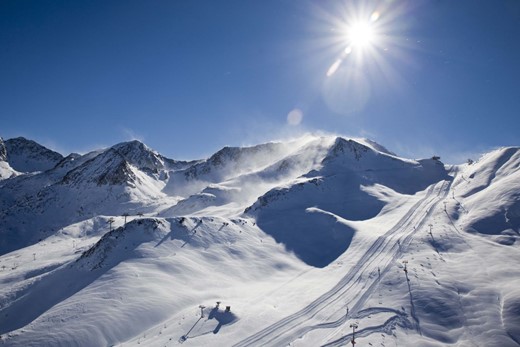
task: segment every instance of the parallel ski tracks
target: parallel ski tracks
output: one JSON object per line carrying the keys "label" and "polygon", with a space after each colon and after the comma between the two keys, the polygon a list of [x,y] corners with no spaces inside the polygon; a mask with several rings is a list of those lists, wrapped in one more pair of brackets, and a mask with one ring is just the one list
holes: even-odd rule
{"label": "parallel ski tracks", "polygon": [[[410,245],[417,230],[424,226],[429,216],[433,213],[435,206],[447,197],[452,181],[444,181],[437,195],[427,209],[424,217],[419,220],[415,228],[412,232],[408,233],[401,243],[401,249],[404,249]],[[372,288],[378,284],[377,281],[373,281],[369,289],[365,291],[355,303],[352,308],[351,312],[355,313],[364,306],[365,303],[372,294]],[[351,338],[351,333],[322,346],[344,346],[345,342],[349,342]],[[387,271],[395,260],[402,256],[403,252],[400,250],[395,253],[387,264],[383,272]]]}
{"label": "parallel ski tracks", "polygon": [[[402,253],[402,249],[408,246],[417,230],[425,223],[427,216],[431,215],[434,207],[447,196],[452,181],[442,181],[430,187],[423,198],[414,204],[396,224],[383,235],[377,238],[373,244],[369,247],[358,261],[335,286],[302,309],[295,313],[290,315],[237,343],[233,347],[242,347],[255,345],[270,346],[284,346],[312,330],[338,327],[346,321],[346,315],[335,321],[317,324],[308,324],[314,317],[325,309],[334,307],[334,312],[328,317],[337,316],[338,307],[343,309],[348,292],[353,292],[355,297],[350,296],[351,302],[355,302],[350,311],[354,313],[359,310],[372,293],[372,289],[378,282],[374,280],[370,283],[362,283],[362,277],[366,274],[367,270],[377,268],[374,264],[378,261],[382,269],[382,273],[386,272],[391,265]],[[412,229],[398,245],[397,231],[409,228]],[[356,293],[363,293],[356,300]],[[363,287],[352,291],[352,289],[359,286]],[[385,255],[383,259],[379,259],[381,254]],[[335,341],[330,345],[335,345]]]}

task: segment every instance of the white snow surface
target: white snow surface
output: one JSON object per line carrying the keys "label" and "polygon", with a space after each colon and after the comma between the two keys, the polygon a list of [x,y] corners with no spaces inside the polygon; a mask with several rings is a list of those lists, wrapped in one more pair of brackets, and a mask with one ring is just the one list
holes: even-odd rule
{"label": "white snow surface", "polygon": [[4,142],[2,138],[0,136],[0,180],[13,177],[19,174],[16,170],[13,169],[7,160],[7,150]]}
{"label": "white snow surface", "polygon": [[360,346],[518,346],[520,342],[520,169],[520,147],[499,148],[471,164],[448,166],[435,159],[412,160],[401,158],[372,140],[310,135],[293,141],[268,143],[250,147],[225,147],[206,160],[183,162],[168,159],[136,140],[82,155],[71,154],[43,172],[19,173],[0,159],[0,321],[0,345],[17,346],[350,346],[352,339]]}
{"label": "white snow surface", "polygon": [[0,180],[6,179],[7,178],[11,178],[16,176],[20,174],[10,166],[8,162],[4,161],[0,161]]}

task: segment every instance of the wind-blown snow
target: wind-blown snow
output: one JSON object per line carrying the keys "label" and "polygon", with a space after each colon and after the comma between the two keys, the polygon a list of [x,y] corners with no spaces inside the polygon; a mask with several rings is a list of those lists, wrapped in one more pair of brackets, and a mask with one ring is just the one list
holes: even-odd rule
{"label": "wind-blown snow", "polygon": [[[288,142],[275,142],[249,147],[225,147],[206,160],[181,162],[169,159],[135,140],[83,155],[71,154],[40,170],[15,170],[9,165],[9,147],[0,147],[0,342],[10,346],[89,346],[122,345],[169,346],[344,346],[350,344],[355,330],[356,344],[371,346],[516,346],[520,344],[520,253],[519,248],[520,208],[520,148],[512,147],[492,151],[470,165],[446,166],[437,159],[410,160],[400,157],[375,142],[330,136],[308,136]],[[49,163],[46,151],[30,160]]]}

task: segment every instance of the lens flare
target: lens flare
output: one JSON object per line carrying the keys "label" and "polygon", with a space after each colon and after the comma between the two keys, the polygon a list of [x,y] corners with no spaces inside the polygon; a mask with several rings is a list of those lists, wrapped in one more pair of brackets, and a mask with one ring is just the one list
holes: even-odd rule
{"label": "lens flare", "polygon": [[288,113],[287,118],[287,123],[290,125],[295,126],[300,124],[303,118],[303,113],[300,109],[296,108],[295,108]]}
{"label": "lens flare", "polygon": [[376,22],[379,19],[380,15],[381,14],[377,11],[373,12],[370,18],[371,23],[372,22]]}
{"label": "lens flare", "polygon": [[337,59],[330,67],[327,72],[327,77],[329,77],[333,75],[337,70],[341,64],[342,63],[342,59]]}

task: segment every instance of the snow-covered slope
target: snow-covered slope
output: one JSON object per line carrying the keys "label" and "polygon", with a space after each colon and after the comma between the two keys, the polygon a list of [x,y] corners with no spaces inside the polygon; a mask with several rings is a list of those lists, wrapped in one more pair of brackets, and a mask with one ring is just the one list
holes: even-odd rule
{"label": "snow-covered slope", "polygon": [[519,231],[520,219],[520,191],[517,186],[520,181],[520,147],[509,147],[496,150],[485,155],[478,161],[470,165],[461,166],[461,173],[454,192],[454,197],[462,201],[450,211],[453,217],[462,221],[464,230],[489,235],[500,235],[494,239],[507,243],[514,242]]}
{"label": "snow-covered slope", "polygon": [[222,182],[236,177],[256,171],[282,157],[287,151],[287,144],[281,143],[269,143],[261,145],[241,148],[235,147],[225,147],[207,159],[196,163],[180,171],[172,172],[169,182],[165,189],[168,194],[177,195],[185,197],[200,192],[200,190],[212,183]]}
{"label": "snow-covered slope", "polygon": [[[228,215],[240,213],[260,196],[275,187],[292,181],[297,177],[305,174],[319,165],[333,140],[325,137],[305,137],[301,139],[285,143],[270,143],[263,146],[248,147],[241,149],[235,149],[225,148],[207,160],[194,165],[193,169],[177,171],[172,174],[165,191],[175,194],[183,193],[187,196],[170,208],[161,212],[161,216],[176,216],[186,214],[195,214],[200,215],[218,213]],[[194,171],[201,174],[192,175]]]}
{"label": "snow-covered slope", "polygon": [[[2,253],[36,242],[71,224],[100,215],[114,215],[144,213],[155,210],[159,206],[177,201],[166,196],[161,191],[165,185],[164,179],[166,171],[159,169],[164,166],[163,162],[152,162],[148,159],[155,153],[148,148],[132,142],[120,144],[104,150],[91,152],[83,156],[71,155],[64,158],[52,169],[45,172],[23,175],[6,181],[0,191],[1,202],[0,223],[11,226],[1,231],[0,249]],[[129,145],[133,149],[128,151]],[[151,168],[156,163],[157,167]]]}
{"label": "snow-covered slope", "polygon": [[400,192],[411,194],[424,189],[437,182],[450,179],[442,163],[434,160],[410,161],[382,153],[352,140],[337,138],[331,146],[323,159],[319,168],[312,171],[286,186],[275,188],[259,198],[255,204],[245,210],[254,216],[263,230],[274,236],[276,240],[283,243],[308,264],[321,267],[327,266],[347,249],[353,236],[354,230],[343,223],[338,223],[338,219],[356,221],[371,219],[378,215],[388,200],[384,195],[398,196]]}
{"label": "snow-covered slope", "polygon": [[7,161],[7,150],[5,146],[5,144],[2,138],[0,136],[0,180],[13,177],[18,175],[17,171],[13,169]]}
{"label": "snow-covered slope", "polygon": [[5,144],[2,138],[0,136],[0,161],[6,161],[7,159],[7,151],[5,145]]}
{"label": "snow-covered slope", "polygon": [[10,346],[138,346],[344,346],[352,342],[368,346],[516,346],[520,345],[520,250],[519,234],[520,148],[512,147],[495,150],[470,165],[446,166],[436,159],[413,160],[402,158],[373,141],[329,136],[306,136],[296,140],[239,148],[226,147],[204,161],[180,162],[166,158],[135,140],[83,155],[71,154],[43,172],[24,173],[0,181],[0,342]]}
{"label": "snow-covered slope", "polygon": [[189,162],[172,160],[163,156],[139,141],[133,140],[134,141],[119,143],[111,148],[124,157],[127,162],[144,172],[157,174],[162,170],[180,170],[191,166],[198,161]]}

